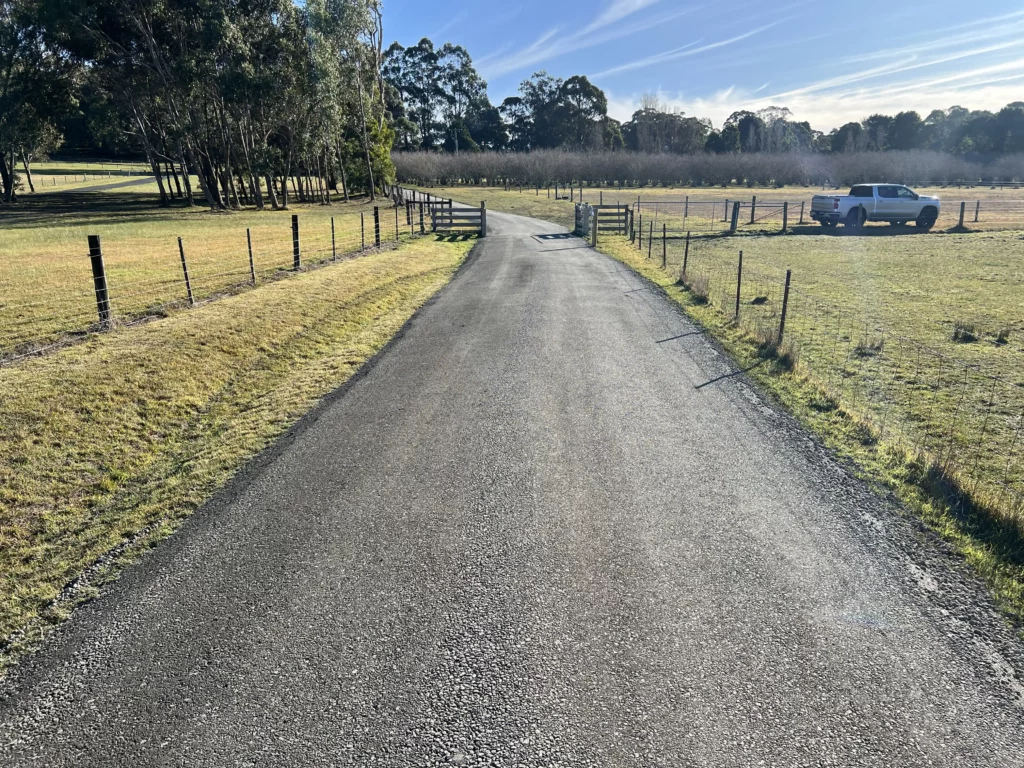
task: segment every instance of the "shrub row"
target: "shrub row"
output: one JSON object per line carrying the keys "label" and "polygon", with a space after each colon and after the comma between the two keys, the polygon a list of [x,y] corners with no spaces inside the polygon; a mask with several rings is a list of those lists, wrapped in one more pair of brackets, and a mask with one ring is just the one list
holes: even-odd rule
{"label": "shrub row", "polygon": [[701,154],[684,155],[623,152],[572,152],[564,150],[541,150],[523,153],[494,152],[451,154],[423,152],[397,152],[392,156],[400,182],[419,184],[521,184],[525,186],[578,183],[621,186],[716,185],[735,184],[753,186],[826,185],[844,186],[865,181],[885,181],[923,185],[938,185],[961,182],[1018,182],[1024,180],[1024,155],[1012,155],[985,162],[927,150],[846,153],[833,155],[803,153]]}

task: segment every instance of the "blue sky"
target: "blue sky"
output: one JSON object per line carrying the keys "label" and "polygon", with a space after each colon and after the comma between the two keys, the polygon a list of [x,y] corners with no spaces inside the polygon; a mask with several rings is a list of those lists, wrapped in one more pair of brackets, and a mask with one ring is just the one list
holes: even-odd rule
{"label": "blue sky", "polygon": [[449,0],[385,0],[385,41],[410,45],[427,35],[438,45],[448,40],[465,46],[488,84],[489,95],[495,104],[517,90],[519,82],[541,68],[561,78],[584,73],[608,94],[610,115],[627,120],[645,92],[657,94],[661,101],[690,115],[711,118],[717,128],[732,111],[773,105],[789,107],[797,120],[810,120],[815,128],[826,130],[875,112],[928,111],[957,104],[974,109],[996,109],[1011,101],[1024,101],[1024,0],[896,0],[881,3],[833,2],[826,0],[748,0],[691,2],[687,0],[597,0],[591,3],[556,0],[459,1]]}

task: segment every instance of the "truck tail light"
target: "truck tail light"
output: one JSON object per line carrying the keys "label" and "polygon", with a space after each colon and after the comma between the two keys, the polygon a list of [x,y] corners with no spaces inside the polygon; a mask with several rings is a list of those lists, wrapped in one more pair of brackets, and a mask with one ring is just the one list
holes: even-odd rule
{"label": "truck tail light", "polygon": [[838,198],[835,198],[833,202],[833,210],[839,210],[839,202]]}

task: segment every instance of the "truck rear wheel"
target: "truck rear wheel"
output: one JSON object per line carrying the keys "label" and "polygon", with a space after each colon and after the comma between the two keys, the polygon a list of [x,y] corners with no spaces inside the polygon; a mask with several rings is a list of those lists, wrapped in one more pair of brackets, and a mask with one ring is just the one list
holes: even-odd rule
{"label": "truck rear wheel", "polygon": [[933,207],[925,207],[915,222],[916,227],[924,231],[928,231],[935,225],[937,218],[937,210]]}
{"label": "truck rear wheel", "polygon": [[866,218],[866,214],[863,208],[857,207],[849,212],[845,220],[845,227],[852,229],[860,229],[863,225]]}

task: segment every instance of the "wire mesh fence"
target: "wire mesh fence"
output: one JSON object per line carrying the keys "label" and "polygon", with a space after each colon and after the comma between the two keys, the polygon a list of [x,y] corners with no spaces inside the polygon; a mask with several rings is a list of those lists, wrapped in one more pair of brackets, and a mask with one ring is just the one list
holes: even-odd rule
{"label": "wire mesh fence", "polygon": [[97,280],[84,242],[78,257],[6,263],[0,271],[0,288],[8,299],[0,302],[0,362],[9,362],[118,323],[129,323],[221,297],[272,279],[383,248],[390,248],[430,230],[421,223],[421,207],[409,204],[322,217],[293,216],[291,228],[282,219],[277,227],[240,228],[231,236],[202,239],[196,236],[170,239],[140,261],[136,241],[112,238],[102,243],[103,284],[108,311],[105,316],[99,303]]}
{"label": "wire mesh fence", "polygon": [[817,406],[825,410],[842,406],[864,423],[864,442],[884,441],[918,459],[941,487],[948,487],[951,500],[965,490],[1017,522],[1024,516],[1024,355],[1016,378],[991,374],[983,365],[961,360],[866,318],[861,310],[825,302],[801,288],[799,274],[758,268],[744,267],[742,251],[723,254],[720,238],[704,236],[668,237],[650,226],[642,235],[636,230],[632,244],[645,257],[661,262],[670,274],[678,275],[697,303],[704,304],[750,334],[764,357],[783,361],[817,384],[827,397]]}
{"label": "wire mesh fence", "polygon": [[[811,198],[781,198],[773,196],[767,199],[752,197],[741,199],[705,200],[692,199],[656,200],[637,199],[633,206],[635,213],[658,230],[664,222],[670,232],[722,233],[730,230],[734,205],[738,204],[737,230],[743,232],[776,232],[796,226],[815,225],[810,218]],[[958,227],[990,231],[1024,229],[1024,199],[991,199],[943,198],[936,228],[940,230]]]}
{"label": "wire mesh fence", "polygon": [[809,211],[809,204],[793,200],[778,200],[758,201],[755,197],[744,200],[686,200],[647,201],[639,199],[633,206],[634,216],[645,221],[645,226],[654,231],[661,231],[663,225],[671,236],[680,236],[688,232],[703,234],[712,234],[732,231],[734,216],[736,231],[756,233],[775,233],[810,222],[804,215]]}

